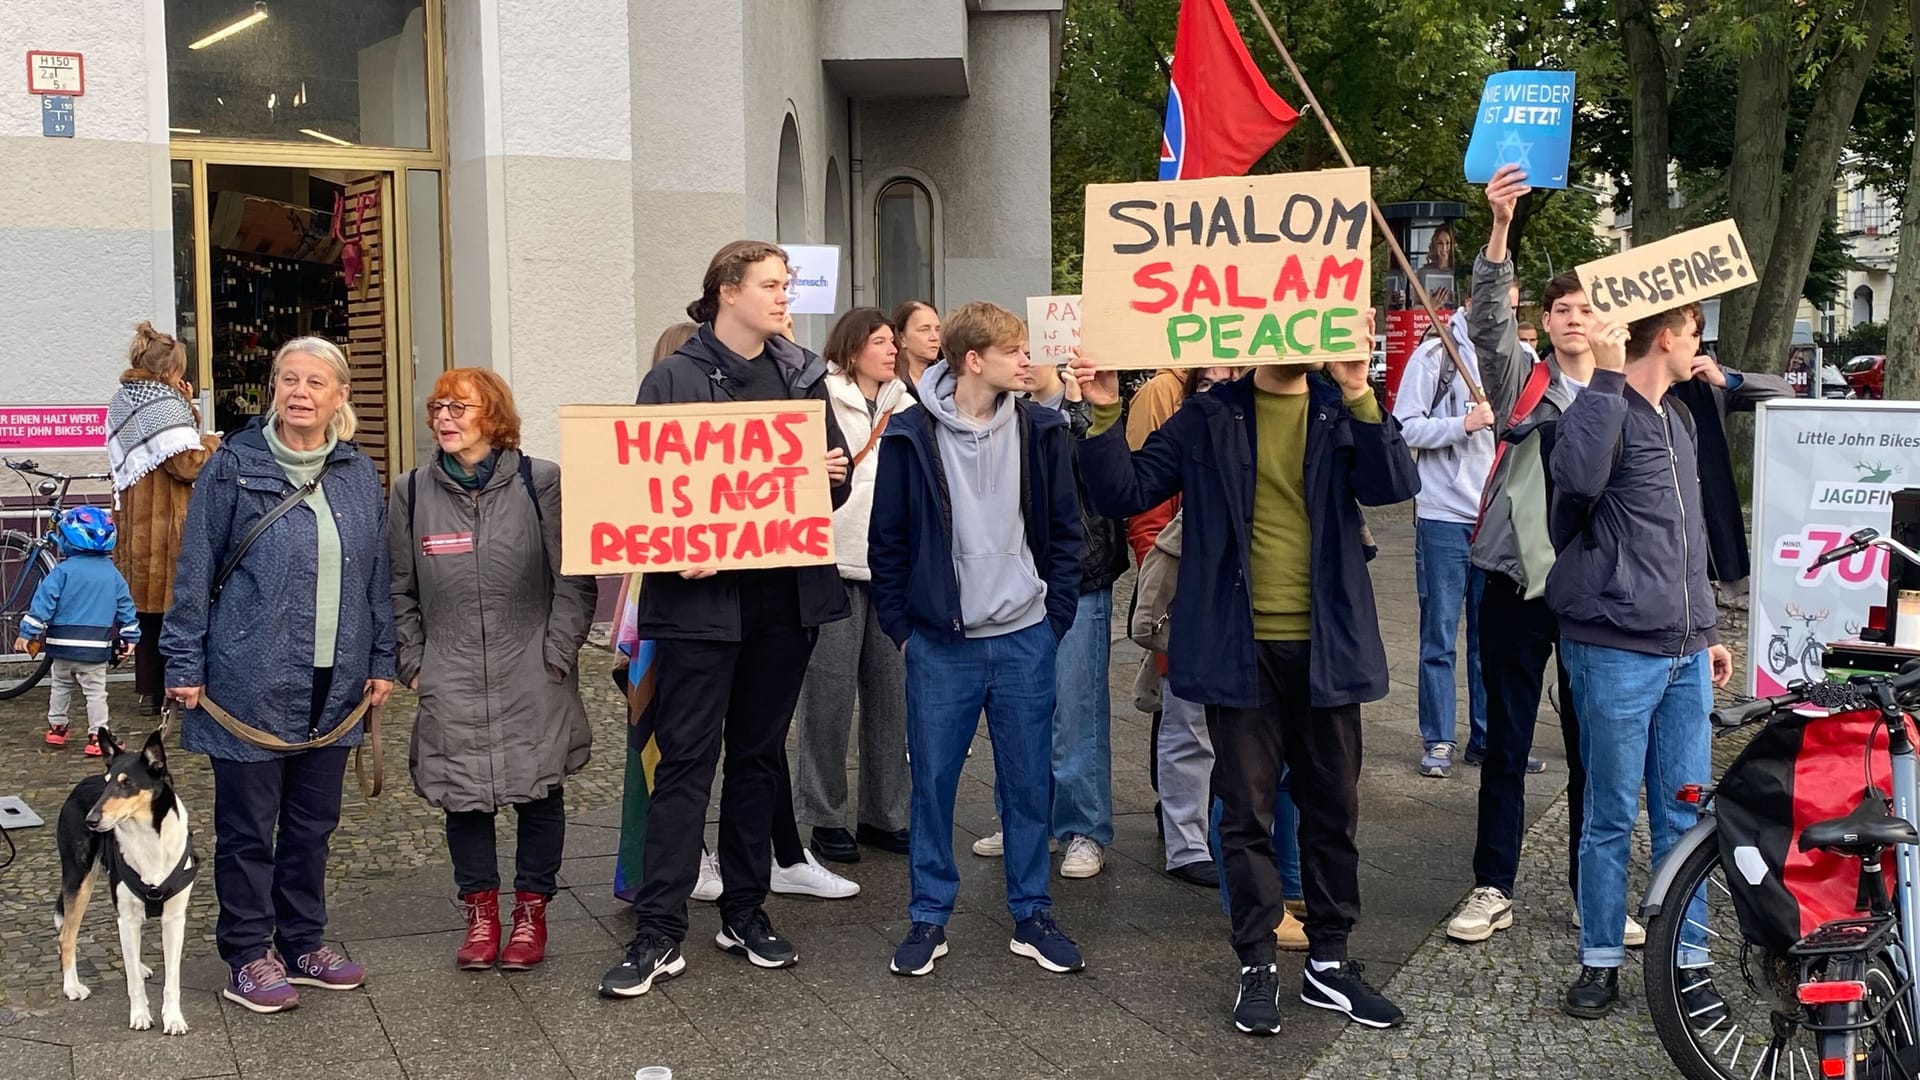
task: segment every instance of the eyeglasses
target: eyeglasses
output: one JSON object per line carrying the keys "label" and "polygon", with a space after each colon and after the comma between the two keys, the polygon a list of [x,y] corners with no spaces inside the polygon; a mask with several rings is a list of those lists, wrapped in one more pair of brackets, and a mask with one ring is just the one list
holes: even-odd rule
{"label": "eyeglasses", "polygon": [[438,415],[441,411],[445,411],[450,417],[457,419],[462,418],[469,409],[480,410],[481,406],[456,400],[432,401],[427,403],[426,408],[427,415],[430,419]]}

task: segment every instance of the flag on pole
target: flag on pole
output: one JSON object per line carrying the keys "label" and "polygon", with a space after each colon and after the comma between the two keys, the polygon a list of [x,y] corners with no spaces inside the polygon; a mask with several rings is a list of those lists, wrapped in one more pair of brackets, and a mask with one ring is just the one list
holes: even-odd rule
{"label": "flag on pole", "polygon": [[626,660],[624,668],[616,662],[615,682],[626,698],[629,733],[624,784],[620,838],[613,890],[616,896],[630,903],[636,898],[644,864],[644,846],[652,783],[652,771],[660,755],[651,737],[649,711],[655,689],[654,642],[640,638],[638,631],[637,604],[643,575],[633,573],[624,581],[616,610],[617,615],[612,638],[618,656]]}
{"label": "flag on pole", "polygon": [[1295,124],[1299,114],[1273,90],[1255,64],[1223,0],[1181,0],[1158,179],[1173,180],[1242,175]]}

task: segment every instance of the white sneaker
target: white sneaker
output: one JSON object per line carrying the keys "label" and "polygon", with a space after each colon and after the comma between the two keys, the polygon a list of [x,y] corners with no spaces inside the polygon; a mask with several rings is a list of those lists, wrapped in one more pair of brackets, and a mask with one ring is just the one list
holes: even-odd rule
{"label": "white sneaker", "polygon": [[976,856],[990,858],[1002,857],[1004,853],[1004,839],[1002,831],[997,831],[991,835],[975,840],[970,847]]}
{"label": "white sneaker", "polygon": [[1513,907],[1511,899],[1498,889],[1491,887],[1478,887],[1472,890],[1460,910],[1447,924],[1446,935],[1454,941],[1469,943],[1483,942],[1491,938],[1496,931],[1511,927],[1513,923]]}
{"label": "white sneaker", "polygon": [[[1639,948],[1644,947],[1646,940],[1646,931],[1643,925],[1628,914],[1623,932],[1623,946],[1631,948]],[[1581,928],[1581,919],[1577,908],[1573,913],[1572,922],[1576,929]]]}
{"label": "white sneaker", "polygon": [[1061,863],[1060,873],[1063,878],[1083,879],[1095,876],[1102,870],[1104,862],[1102,846],[1091,838],[1080,834],[1075,834],[1070,837],[1065,857]]}
{"label": "white sneaker", "polygon": [[692,899],[707,902],[716,901],[722,895],[723,885],[717,854],[706,850],[702,855],[697,883],[691,895]]}
{"label": "white sneaker", "polygon": [[790,867],[784,867],[775,863],[771,872],[770,891],[780,894],[811,896],[822,899],[846,899],[857,895],[861,888],[859,884],[832,872],[818,862],[811,851],[805,851],[803,862]]}

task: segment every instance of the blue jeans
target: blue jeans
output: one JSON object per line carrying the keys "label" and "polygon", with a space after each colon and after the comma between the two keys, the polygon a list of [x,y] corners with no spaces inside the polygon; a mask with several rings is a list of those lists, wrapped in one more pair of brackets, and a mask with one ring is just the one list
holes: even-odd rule
{"label": "blue jeans", "polygon": [[[1559,643],[1577,700],[1587,777],[1578,887],[1581,964],[1598,967],[1620,967],[1624,962],[1623,930],[1628,911],[1628,864],[1642,781],[1646,784],[1654,866],[1658,866],[1697,818],[1696,807],[1674,797],[1684,784],[1708,784],[1711,772],[1709,714],[1712,706],[1711,665],[1705,650],[1683,657],[1658,656],[1563,640]],[[1689,900],[1681,963],[1704,961],[1701,929],[1706,921],[1704,898],[1698,894]]]}
{"label": "blue jeans", "polygon": [[945,926],[952,911],[960,882],[953,849],[954,810],[959,778],[984,707],[995,759],[996,802],[1001,814],[1005,848],[1004,863],[1008,911],[1018,921],[1050,906],[1048,834],[1052,782],[1050,764],[1057,641],[1045,622],[1013,633],[950,643],[915,634],[905,644],[907,735],[912,785],[910,840],[910,920]]}
{"label": "blue jeans", "polygon": [[[1274,804],[1272,834],[1275,851],[1275,861],[1280,876],[1283,898],[1290,902],[1301,901],[1304,897],[1298,840],[1298,812],[1291,798],[1288,772],[1283,769]],[[1219,829],[1223,806],[1216,798],[1212,803],[1209,837],[1216,863],[1220,865],[1222,845]],[[1231,917],[1231,904],[1223,874],[1220,885],[1223,912]]]}
{"label": "blue jeans", "polygon": [[1487,718],[1486,697],[1481,675],[1479,609],[1485,582],[1484,573],[1470,564],[1472,524],[1416,518],[1415,569],[1419,603],[1420,663],[1418,683],[1418,723],[1424,746],[1456,742],[1456,637],[1464,604],[1467,624],[1467,676],[1470,722],[1470,745],[1477,750],[1485,750]]}
{"label": "blue jeans", "polygon": [[1114,833],[1111,793],[1111,699],[1108,679],[1112,588],[1080,594],[1075,621],[1057,648],[1051,765],[1054,785],[1051,812],[1051,834],[1064,844],[1073,833],[1087,836],[1103,846],[1111,845]]}

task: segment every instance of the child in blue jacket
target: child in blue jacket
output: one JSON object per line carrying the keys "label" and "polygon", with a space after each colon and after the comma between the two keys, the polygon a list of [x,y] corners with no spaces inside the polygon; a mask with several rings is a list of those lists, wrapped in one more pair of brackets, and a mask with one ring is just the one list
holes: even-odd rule
{"label": "child in blue jacket", "polygon": [[98,733],[109,724],[105,677],[110,661],[127,657],[141,635],[128,585],[110,557],[117,535],[112,517],[103,509],[84,505],[64,512],[55,530],[64,559],[39,584],[12,648],[17,652],[46,650],[53,660],[46,744],[63,748],[68,734],[67,710],[76,689],[85,697],[89,732],[86,755],[102,756]]}

